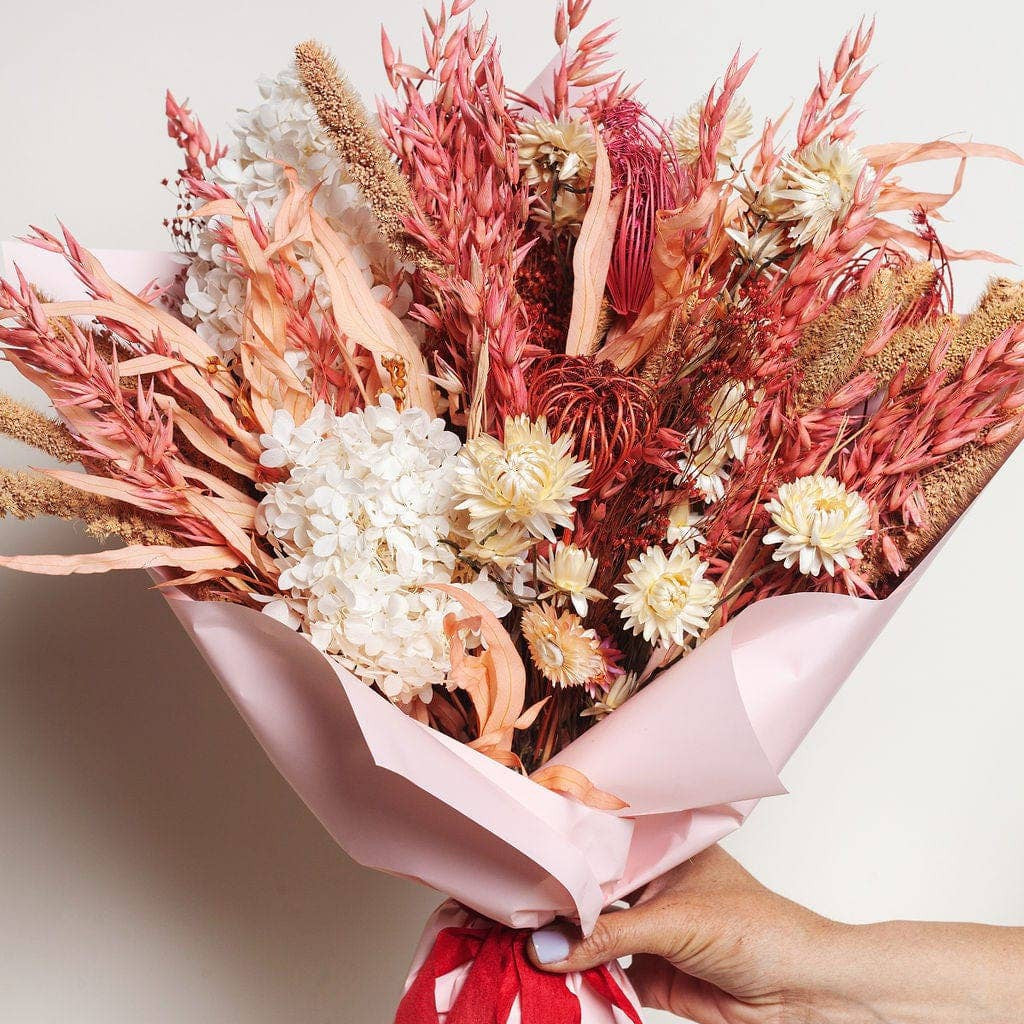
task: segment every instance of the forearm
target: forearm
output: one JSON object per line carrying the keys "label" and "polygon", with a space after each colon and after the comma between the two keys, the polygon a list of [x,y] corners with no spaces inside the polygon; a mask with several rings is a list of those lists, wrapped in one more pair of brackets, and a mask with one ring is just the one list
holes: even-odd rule
{"label": "forearm", "polygon": [[860,926],[834,925],[825,946],[821,990],[809,1000],[811,1007],[810,1022],[836,1024],[1024,1024],[1024,928],[1004,928],[967,924],[931,924],[907,922],[891,922]]}

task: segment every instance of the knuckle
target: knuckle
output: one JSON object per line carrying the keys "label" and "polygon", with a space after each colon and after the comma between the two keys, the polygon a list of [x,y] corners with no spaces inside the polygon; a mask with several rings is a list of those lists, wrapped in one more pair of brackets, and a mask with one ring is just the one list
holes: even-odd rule
{"label": "knuckle", "polygon": [[615,956],[618,940],[618,928],[601,918],[598,923],[593,933],[582,942],[580,950],[584,958],[598,963],[606,962]]}

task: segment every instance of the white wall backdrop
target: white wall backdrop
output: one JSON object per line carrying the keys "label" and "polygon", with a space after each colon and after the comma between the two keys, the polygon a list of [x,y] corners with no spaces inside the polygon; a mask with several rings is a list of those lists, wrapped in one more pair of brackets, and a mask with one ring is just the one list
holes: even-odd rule
{"label": "white wall backdrop", "polygon": [[[0,1021],[22,1022],[253,1024],[389,1022],[411,950],[435,896],[412,885],[370,873],[348,862],[272,769],[167,611],[140,574],[58,580],[3,575],[0,586]],[[873,649],[787,771],[792,795],[766,803],[728,847],[767,883],[825,913],[851,920],[924,917],[1024,924],[1024,743],[1020,627],[1024,542],[1024,456],[1018,456],[995,481],[882,640]],[[122,0],[96,5],[50,0],[45,4],[5,5],[0,44],[0,238],[62,217],[87,244],[102,247],[164,248],[161,220],[174,206],[159,180],[178,166],[161,114],[164,87],[189,98],[212,130],[254,96],[253,79],[288,62],[290,45],[312,34],[329,43],[367,96],[384,87],[377,42],[380,19],[411,52],[419,36],[419,2],[353,3],[185,0],[164,4]],[[953,2],[884,4],[875,50],[880,67],[867,91],[861,138],[873,141],[924,139],[962,131],[1024,151],[1024,128],[1019,117],[1019,45],[1024,13],[995,0]],[[804,95],[858,9],[820,4],[811,12],[748,0],[691,6],[662,0],[594,0],[595,17],[620,17],[622,62],[645,81],[643,96],[662,115],[682,109],[713,80],[738,44],[762,54],[746,91],[760,114],[774,114]],[[954,246],[981,244],[1024,262],[1024,169],[981,162],[971,167],[946,235]],[[493,25],[504,39],[508,78],[524,85],[550,56],[550,0],[492,0]],[[0,551],[72,551],[87,543],[64,523],[0,523]],[[966,306],[993,268],[974,264],[959,274],[960,305]],[[0,464],[33,464],[31,454],[0,441]],[[0,387],[32,397],[8,369],[0,365]],[[932,187],[943,179],[937,169],[915,179]]]}

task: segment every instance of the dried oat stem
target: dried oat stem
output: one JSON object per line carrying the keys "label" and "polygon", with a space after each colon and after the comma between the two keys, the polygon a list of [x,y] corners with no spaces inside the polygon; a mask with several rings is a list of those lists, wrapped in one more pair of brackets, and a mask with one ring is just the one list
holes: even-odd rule
{"label": "dried oat stem", "polygon": [[405,225],[413,204],[409,184],[395,165],[382,139],[370,124],[366,110],[357,93],[339,71],[333,58],[317,42],[310,40],[297,46],[295,52],[296,68],[324,131],[371,206],[383,235],[403,260],[411,260],[428,269],[438,270],[436,263],[423,247],[408,236]]}
{"label": "dried oat stem", "polygon": [[928,509],[928,522],[919,529],[907,532],[906,542],[902,547],[902,554],[910,565],[916,564],[948,531],[988,483],[1024,437],[1024,422],[1011,435],[996,443],[989,445],[979,442],[968,444],[953,454],[934,469],[922,475],[920,483]]}
{"label": "dried oat stem", "polygon": [[62,424],[0,392],[0,433],[37,449],[64,463],[72,463],[78,460],[78,448],[72,433]]}

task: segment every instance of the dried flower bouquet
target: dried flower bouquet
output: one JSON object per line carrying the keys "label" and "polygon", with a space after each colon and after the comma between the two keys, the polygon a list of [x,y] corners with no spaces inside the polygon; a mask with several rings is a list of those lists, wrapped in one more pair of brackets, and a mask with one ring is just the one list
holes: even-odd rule
{"label": "dried flower bouquet", "polygon": [[[259,610],[267,626],[246,625],[252,650],[290,633],[328,666],[358,717],[396,712],[477,752],[557,794],[559,816],[574,799],[600,832],[644,814],[624,787],[596,778],[576,741],[604,729],[655,686],[687,687],[686,662],[721,652],[740,611],[787,594],[885,599],[943,536],[1020,441],[1024,427],[1024,286],[997,278],[966,317],[953,313],[951,262],[998,256],[946,247],[936,227],[972,156],[1024,162],[1002,147],[946,141],[861,146],[853,133],[873,26],[851,32],[819,77],[790,135],[771,119],[758,131],[741,90],[751,64],[735,58],[709,92],[668,123],[650,112],[609,54],[610,27],[582,28],[590,0],[565,0],[556,7],[557,60],[523,93],[505,84],[497,44],[458,0],[427,17],[422,64],[409,63],[382,37],[392,94],[372,118],[321,46],[304,42],[286,72],[259,82],[260,102],[240,115],[228,145],[214,144],[189,108],[167,95],[168,130],[183,154],[177,215],[167,220],[181,263],[172,278],[135,293],[71,236],[34,229],[31,244],[67,261],[86,296],[59,297],[19,270],[0,286],[0,339],[5,359],[51,399],[57,420],[0,396],[0,431],[76,468],[0,473],[0,515],[59,515],[126,546],[72,557],[6,555],[0,566],[52,574],[149,567],[178,602]],[[942,158],[959,162],[948,193],[917,191],[897,177],[904,167]],[[610,971],[588,980],[610,1009],[636,1021],[625,982]],[[470,890],[461,901],[511,924],[523,919],[515,895],[495,903]],[[762,784],[664,810],[731,807],[772,790]],[[254,710],[247,717],[277,760],[289,759]],[[418,1020],[423,994],[414,982],[399,1020]],[[629,874],[621,864],[598,878],[605,898]],[[326,824],[331,814],[283,767]],[[367,706],[354,681],[382,704]]]}

